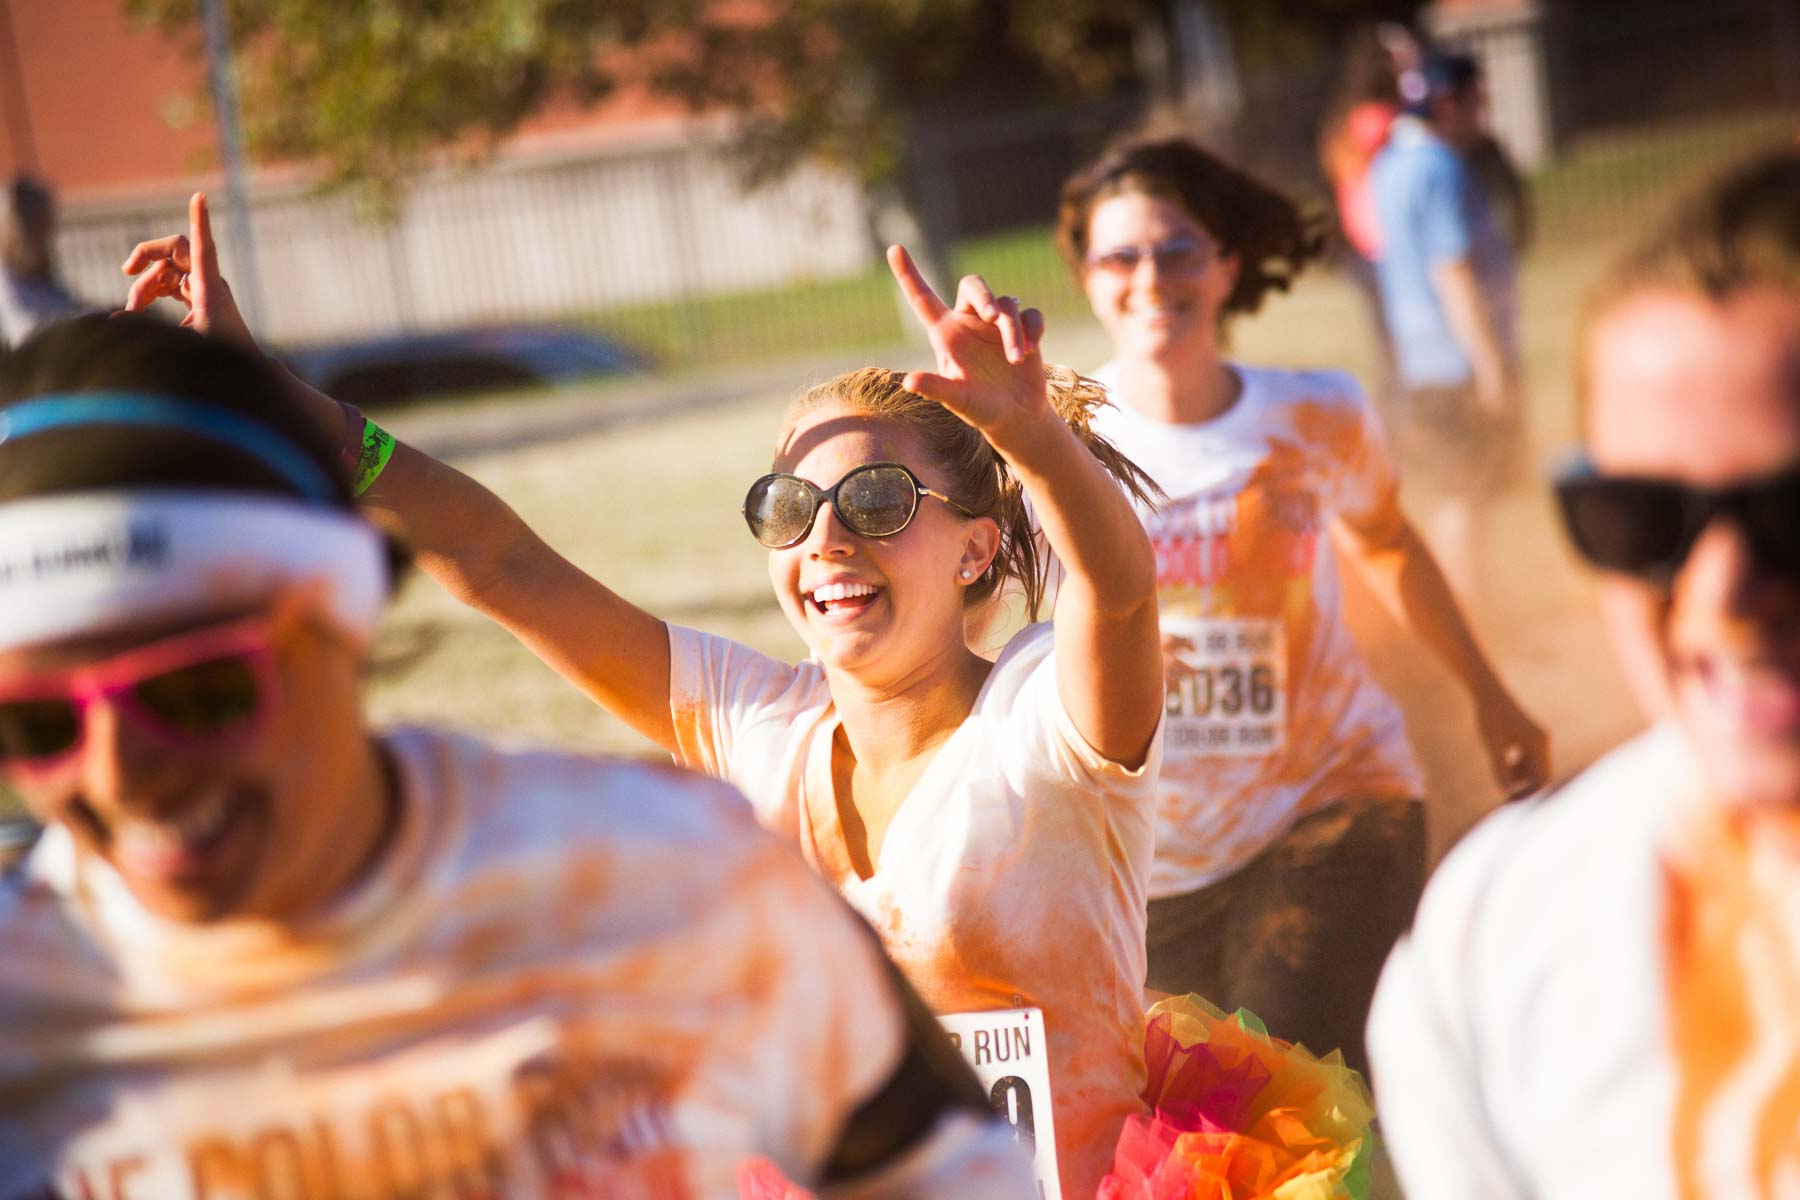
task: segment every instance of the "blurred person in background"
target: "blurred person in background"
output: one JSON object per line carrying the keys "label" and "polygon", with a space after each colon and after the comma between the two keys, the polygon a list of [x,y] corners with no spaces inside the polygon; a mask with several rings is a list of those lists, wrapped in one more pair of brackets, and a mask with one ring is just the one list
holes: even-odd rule
{"label": "blurred person in background", "polygon": [[758,828],[733,790],[691,772],[543,752],[501,752],[468,738],[421,730],[372,735],[358,699],[366,647],[389,592],[391,552],[358,511],[337,441],[317,428],[266,361],[217,340],[130,315],[83,318],[46,329],[0,362],[0,769],[48,831],[0,891],[0,1197],[284,1195],[735,1196],[744,1159],[763,1154],[825,1196],[1029,1196],[1030,1170],[953,1049],[883,957],[873,936],[788,847]]}
{"label": "blurred person in background", "polygon": [[[1142,476],[1088,427],[1101,390],[1040,359],[1041,316],[967,276],[952,308],[930,290],[903,249],[891,248],[888,263],[935,350],[937,373],[857,370],[807,390],[780,422],[771,473],[751,483],[741,514],[767,551],[774,598],[812,654],[797,667],[652,616],[560,556],[498,497],[458,470],[388,438],[392,458],[374,463],[364,503],[401,527],[424,568],[454,595],[509,628],[549,665],[676,758],[742,787],[762,822],[792,843],[869,921],[927,1004],[938,1014],[1041,1008],[1047,1044],[1057,1165],[1065,1197],[1093,1197],[1127,1118],[1143,1113],[1144,886],[1152,851],[1151,792],[1161,745],[1162,677],[1151,548],[1125,494]],[[196,197],[188,234],[141,245],[130,258],[132,308],[168,294],[189,303],[197,327],[250,342],[216,266],[202,198]],[[968,646],[965,625],[1007,586],[1021,588],[1035,620],[1044,577],[1032,516],[1065,570],[1053,621],[1026,627],[990,662]],[[314,392],[317,416],[361,447],[381,431]],[[632,502],[600,491],[595,502],[608,519],[629,520]]]}
{"label": "blurred person in background", "polygon": [[1524,419],[1515,328],[1517,302],[1515,253],[1466,154],[1483,132],[1484,92],[1478,67],[1468,56],[1426,51],[1417,65],[1399,74],[1403,109],[1370,170],[1370,186],[1382,242],[1377,272],[1399,389],[1391,410],[1400,462],[1428,487],[1435,507],[1426,525],[1434,549],[1453,584],[1467,599],[1480,580],[1480,548],[1487,538],[1486,505],[1509,483],[1524,449]]}
{"label": "blurred person in background", "polygon": [[55,263],[54,242],[56,214],[54,199],[49,187],[21,175],[8,183],[0,209],[0,348],[20,343],[36,329],[49,322],[81,313],[89,307],[67,290],[59,278]]}
{"label": "blurred person in background", "polygon": [[1408,634],[1432,649],[1467,688],[1496,777],[1508,794],[1540,786],[1548,772],[1548,742],[1487,663],[1432,557],[1399,508],[1397,477],[1378,421],[1356,380],[1344,373],[1256,368],[1225,357],[1228,324],[1289,283],[1319,253],[1321,240],[1291,200],[1183,138],[1125,141],[1071,178],[1063,189],[1057,240],[1116,353],[1096,374],[1116,403],[1096,416],[1096,428],[1143,467],[1168,498],[1138,509],[1155,548],[1168,715],[1148,919],[1149,988],[1253,1010],[1275,1034],[1362,1064],[1363,1020],[1384,956],[1411,916],[1425,870],[1423,784],[1398,708],[1377,687],[1353,644],[1341,610],[1338,557],[1364,577]]}
{"label": "blurred person in background", "polygon": [[[1370,168],[1387,141],[1395,118],[1401,114],[1399,83],[1405,72],[1417,70],[1427,52],[1404,26],[1387,23],[1354,32],[1346,43],[1337,91],[1321,123],[1318,144],[1321,166],[1331,190],[1340,238],[1335,258],[1364,298],[1379,345],[1381,371],[1370,389],[1386,423],[1393,425],[1394,376],[1393,349],[1384,311],[1376,266],[1381,256],[1382,239],[1370,178]],[[1526,182],[1484,119],[1472,127],[1463,127],[1456,147],[1473,174],[1516,258],[1524,253],[1532,232],[1532,210]]]}
{"label": "blurred person in background", "polygon": [[1395,26],[1359,29],[1346,42],[1337,91],[1322,120],[1318,136],[1318,157],[1332,196],[1338,236],[1336,260],[1363,298],[1378,345],[1380,372],[1371,389],[1383,414],[1392,384],[1392,353],[1375,267],[1380,256],[1381,238],[1368,177],[1370,168],[1400,110],[1392,47]]}
{"label": "blurred person in background", "polygon": [[1585,448],[1556,481],[1564,524],[1579,554],[1600,572],[1601,609],[1617,653],[1653,727],[1550,795],[1490,815],[1443,863],[1381,981],[1369,1035],[1383,1128],[1408,1194],[1417,1197],[1789,1197],[1800,1174],[1800,602],[1800,150],[1785,149],[1734,170],[1683,207],[1608,277],[1590,304],[1577,349]]}

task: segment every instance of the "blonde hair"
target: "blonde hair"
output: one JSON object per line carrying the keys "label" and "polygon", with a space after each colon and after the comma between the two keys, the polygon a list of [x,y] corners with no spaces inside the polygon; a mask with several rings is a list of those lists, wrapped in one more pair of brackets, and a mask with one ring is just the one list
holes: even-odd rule
{"label": "blonde hair", "polygon": [[[1624,300],[1647,291],[1675,291],[1716,303],[1747,287],[1772,286],[1800,295],[1800,148],[1788,147],[1759,155],[1714,180],[1680,205],[1641,244],[1615,264],[1591,295],[1582,318],[1578,345],[1587,347],[1598,324]],[[1584,406],[1588,390],[1586,354],[1578,356],[1577,392]]]}
{"label": "blonde hair", "polygon": [[[1023,592],[1028,620],[1039,620],[1050,560],[1036,533],[1021,482],[980,432],[941,405],[903,387],[904,372],[868,366],[839,376],[804,391],[790,406],[784,422],[784,431],[809,412],[832,406],[902,425],[916,438],[944,477],[944,491],[972,514],[993,519],[1000,529],[1000,547],[984,573],[965,591],[965,604],[972,608],[999,594],[1010,580]],[[1161,491],[1132,461],[1092,428],[1093,413],[1110,402],[1102,385],[1064,366],[1045,366],[1051,404],[1083,444],[1133,499],[1151,503],[1161,498]]]}

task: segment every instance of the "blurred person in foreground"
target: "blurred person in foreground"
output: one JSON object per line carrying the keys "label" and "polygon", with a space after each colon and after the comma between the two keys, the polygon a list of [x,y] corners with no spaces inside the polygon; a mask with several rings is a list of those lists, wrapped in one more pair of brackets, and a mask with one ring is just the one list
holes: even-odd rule
{"label": "blurred person in foreground", "polygon": [[0,364],[0,767],[48,831],[0,895],[0,1197],[91,1196],[734,1196],[745,1158],[763,1154],[826,1196],[1027,1196],[1030,1172],[949,1045],[882,956],[875,939],[785,845],[760,831],[733,790],[684,771],[543,752],[503,753],[468,738],[421,730],[371,734],[358,702],[365,649],[390,589],[388,547],[358,512],[336,442],[298,408],[269,364],[223,342],[127,315],[84,318],[42,331]]}
{"label": "blurred person in foreground", "polygon": [[8,183],[0,209],[0,348],[19,344],[36,329],[49,322],[79,314],[89,307],[67,290],[59,277],[54,257],[55,205],[53,195],[45,185],[21,175]]}
{"label": "blurred person in foreground", "polygon": [[1514,251],[1466,154],[1483,135],[1484,94],[1478,67],[1469,57],[1427,51],[1417,66],[1400,74],[1403,108],[1370,170],[1370,189],[1382,244],[1376,270],[1399,386],[1391,411],[1399,458],[1413,478],[1423,481],[1437,505],[1425,525],[1434,550],[1453,583],[1466,599],[1479,581],[1480,549],[1486,538],[1484,504],[1507,485],[1522,449],[1524,425],[1516,346],[1516,264]]}
{"label": "blurred person in foreground", "polygon": [[1586,449],[1556,484],[1566,526],[1580,554],[1601,571],[1602,608],[1618,653],[1655,726],[1555,793],[1492,815],[1450,855],[1427,890],[1413,930],[1387,963],[1371,1023],[1370,1046],[1384,1128],[1408,1193],[1415,1197],[1789,1197],[1800,1174],[1800,285],[1800,151],[1786,150],[1739,169],[1694,200],[1617,270],[1595,298],[1579,346]]}

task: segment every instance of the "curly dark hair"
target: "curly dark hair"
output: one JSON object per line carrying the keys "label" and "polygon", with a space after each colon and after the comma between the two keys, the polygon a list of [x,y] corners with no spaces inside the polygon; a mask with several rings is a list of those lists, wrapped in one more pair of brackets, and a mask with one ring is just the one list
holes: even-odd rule
{"label": "curly dark hair", "polygon": [[1221,309],[1221,319],[1257,312],[1269,291],[1286,291],[1304,266],[1322,253],[1325,242],[1324,223],[1317,215],[1304,212],[1291,198],[1217,157],[1189,139],[1178,137],[1138,138],[1122,141],[1066,181],[1061,192],[1056,242],[1078,283],[1086,270],[1089,219],[1098,203],[1115,195],[1136,193],[1176,202],[1241,264],[1237,283]]}

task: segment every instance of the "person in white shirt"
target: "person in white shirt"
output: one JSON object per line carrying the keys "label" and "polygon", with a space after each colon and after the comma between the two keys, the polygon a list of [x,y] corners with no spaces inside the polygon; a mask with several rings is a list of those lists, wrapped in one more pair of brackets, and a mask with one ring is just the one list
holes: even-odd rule
{"label": "person in white shirt", "polygon": [[1399,508],[1397,476],[1372,407],[1349,374],[1250,367],[1224,356],[1227,327],[1287,284],[1319,252],[1320,240],[1290,199],[1183,138],[1137,138],[1117,145],[1064,184],[1057,241],[1113,344],[1115,358],[1096,373],[1115,401],[1095,426],[1149,474],[1169,499],[1138,510],[1155,547],[1167,690],[1167,727],[1148,920],[1149,987],[1169,993],[1196,992],[1227,1009],[1250,1008],[1278,1035],[1363,1066],[1361,1032],[1381,961],[1412,913],[1424,872],[1423,782],[1396,706],[1376,687],[1345,626],[1336,569],[1340,557],[1368,581],[1406,631],[1430,647],[1468,688],[1496,774],[1510,791],[1540,784],[1547,770],[1547,739],[1521,710],[1482,655],[1430,554]]}
{"label": "person in white shirt", "polygon": [[135,1198],[505,1196],[733,1197],[753,1160],[769,1160],[825,1197],[1028,1196],[1030,1167],[950,1044],[881,953],[876,938],[788,847],[757,827],[732,789],[687,771],[537,752],[502,752],[466,738],[421,730],[372,735],[358,703],[366,646],[388,595],[391,551],[358,513],[335,444],[310,422],[264,359],[141,316],[81,318],[39,333],[0,362],[0,773],[48,830],[0,889],[0,1198]]}
{"label": "person in white shirt", "polygon": [[1381,1122],[1406,1192],[1415,1198],[1790,1197],[1800,1177],[1800,592],[1800,151],[1765,154],[1706,187],[1619,265],[1595,294],[1577,348],[1585,446],[1556,481],[1563,522],[1578,553],[1600,571],[1599,594],[1609,634],[1654,728],[1605,757],[1564,788],[1488,817],[1443,863],[1382,977],[1368,1034]]}
{"label": "person in white shirt", "polygon": [[[870,922],[933,1012],[1041,1009],[1048,1049],[1052,1126],[1063,1195],[1093,1196],[1127,1117],[1143,1111],[1144,882],[1152,852],[1151,797],[1163,709],[1152,551],[1119,480],[1137,487],[1137,473],[1087,427],[1100,390],[1041,362],[1042,316],[966,277],[952,308],[934,294],[899,246],[888,262],[936,351],[937,372],[856,371],[811,389],[793,404],[778,432],[771,473],[751,483],[742,513],[768,554],[775,599],[813,654],[798,667],[662,622],[561,558],[493,494],[454,469],[400,445],[364,499],[401,525],[425,569],[456,595],[500,622],[584,691],[678,758],[741,786],[765,825],[792,841]],[[212,259],[202,210],[186,236],[141,245],[131,258],[133,307],[172,294],[190,303],[196,323],[231,337],[246,337]],[[1033,519],[1065,570],[1052,626],[1025,628],[993,662],[971,649],[964,628],[1011,586],[1035,618],[1044,576]],[[323,421],[338,422],[337,407],[319,396]]]}

